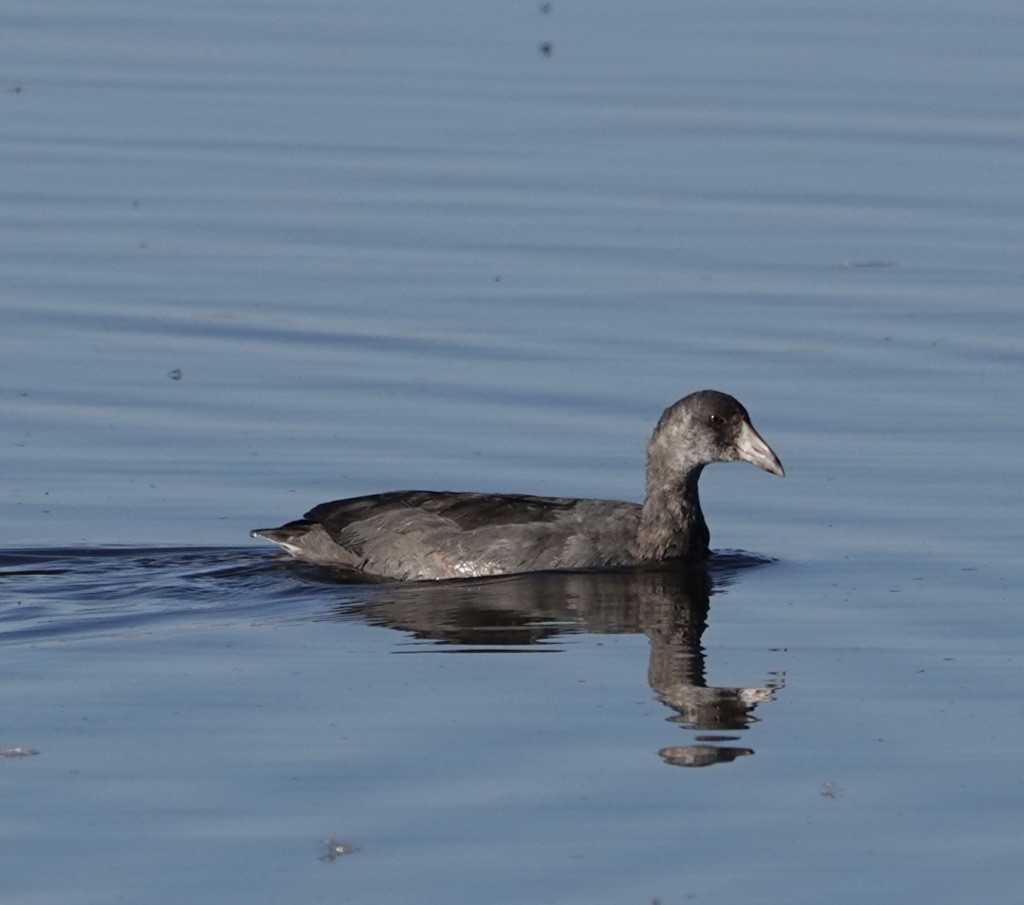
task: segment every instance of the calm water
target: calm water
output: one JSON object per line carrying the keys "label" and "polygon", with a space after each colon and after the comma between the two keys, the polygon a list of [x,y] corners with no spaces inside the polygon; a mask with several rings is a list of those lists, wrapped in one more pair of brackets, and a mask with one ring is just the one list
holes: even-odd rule
{"label": "calm water", "polygon": [[[0,430],[4,478],[0,492],[0,894],[4,903],[357,902],[629,903],[1016,902],[1024,876],[1022,525],[1024,204],[1024,13],[1016,3],[554,4],[254,2],[66,2],[8,4],[0,31]],[[405,487],[639,498],[645,439],[664,405],[702,386],[734,392],[788,468],[784,482],[742,465],[710,468],[702,490],[717,556],[708,569],[527,576],[432,585],[351,585],[324,571],[285,564],[245,534],[335,497]]]}

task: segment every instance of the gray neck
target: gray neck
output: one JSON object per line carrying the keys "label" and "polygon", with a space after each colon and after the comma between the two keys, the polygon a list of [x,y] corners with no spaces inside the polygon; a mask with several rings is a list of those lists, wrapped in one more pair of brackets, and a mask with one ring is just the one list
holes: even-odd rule
{"label": "gray neck", "polygon": [[706,556],[709,548],[709,531],[701,510],[698,491],[698,481],[704,465],[695,465],[680,476],[666,474],[654,458],[649,458],[647,470],[647,492],[640,518],[634,549],[637,559],[642,562],[657,561],[675,557],[700,558]]}

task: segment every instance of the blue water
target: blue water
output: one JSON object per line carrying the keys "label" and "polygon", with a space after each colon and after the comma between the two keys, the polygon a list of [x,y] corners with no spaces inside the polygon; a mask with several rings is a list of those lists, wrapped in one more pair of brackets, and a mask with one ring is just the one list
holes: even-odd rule
{"label": "blue water", "polygon": [[[1022,462],[1024,219],[1023,12],[1011,2],[741,5],[382,3],[87,2],[9,5],[0,30],[0,438],[5,476],[0,492],[0,897],[6,903],[334,901],[567,903],[1017,901],[1021,884]],[[640,498],[645,440],[664,405],[702,386],[735,393],[787,467],[784,482],[739,464],[708,468],[701,495],[719,555],[707,572],[532,576],[438,585],[357,585],[282,561],[247,530],[296,517],[321,500],[402,487]],[[327,839],[358,850],[332,857]]]}

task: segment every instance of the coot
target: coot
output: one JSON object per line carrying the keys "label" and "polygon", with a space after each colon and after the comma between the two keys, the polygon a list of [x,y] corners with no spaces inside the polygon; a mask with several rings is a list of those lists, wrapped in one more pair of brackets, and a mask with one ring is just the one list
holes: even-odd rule
{"label": "coot", "polygon": [[708,555],[709,533],[699,502],[698,479],[705,465],[721,461],[746,461],[772,474],[785,475],[778,457],[751,425],[747,411],[735,398],[717,391],[703,390],[684,397],[663,411],[647,446],[646,496],[643,504],[613,500],[558,498],[527,495],[420,491],[395,491],[318,504],[302,518],[277,528],[253,530],[251,536],[268,538],[297,559],[358,571],[379,578],[406,580],[448,579],[544,570],[623,566],[676,558],[699,559]]}

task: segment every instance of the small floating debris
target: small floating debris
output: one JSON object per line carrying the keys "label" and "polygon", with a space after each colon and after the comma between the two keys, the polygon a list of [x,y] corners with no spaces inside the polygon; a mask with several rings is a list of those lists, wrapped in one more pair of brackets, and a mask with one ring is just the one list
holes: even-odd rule
{"label": "small floating debris", "polygon": [[172,380],[176,381],[180,381],[183,376],[182,370],[178,368],[174,368],[168,372],[167,376]]}
{"label": "small floating debris", "polygon": [[326,847],[326,851],[319,858],[326,863],[332,863],[340,857],[358,852],[359,848],[353,845],[337,841],[330,837],[322,840]]}
{"label": "small floating debris", "polygon": [[22,747],[13,747],[11,748],[4,748],[0,749],[0,757],[12,758],[16,758],[34,756],[39,754],[39,752],[35,750]]}
{"label": "small floating debris", "polygon": [[543,41],[539,46],[540,53],[544,56],[550,57],[553,51],[553,47],[552,42],[548,41]]}
{"label": "small floating debris", "polygon": [[838,784],[835,780],[829,780],[821,784],[819,791],[822,796],[834,800],[839,797],[840,788]]}

